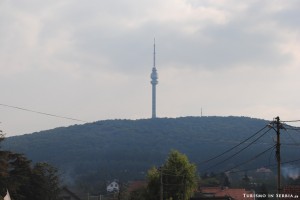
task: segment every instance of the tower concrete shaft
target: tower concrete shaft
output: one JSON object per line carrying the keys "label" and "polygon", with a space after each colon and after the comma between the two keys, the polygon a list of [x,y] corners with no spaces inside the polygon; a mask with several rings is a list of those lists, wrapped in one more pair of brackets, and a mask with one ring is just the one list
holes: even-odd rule
{"label": "tower concrete shaft", "polygon": [[152,92],[152,118],[156,118],[156,86],[158,83],[158,75],[156,67],[155,58],[156,55],[155,50],[155,38],[154,40],[154,45],[153,62],[153,66],[151,76]]}

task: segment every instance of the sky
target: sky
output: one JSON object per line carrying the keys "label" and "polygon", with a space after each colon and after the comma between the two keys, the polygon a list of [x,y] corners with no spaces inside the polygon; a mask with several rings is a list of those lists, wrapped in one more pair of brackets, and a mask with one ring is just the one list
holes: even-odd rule
{"label": "sky", "polygon": [[143,119],[151,117],[151,92],[150,75],[153,65],[153,40],[156,39],[156,65],[159,77],[157,88],[157,117],[168,117],[201,116],[201,109],[204,116],[244,116],[269,120],[279,116],[283,120],[300,120],[299,92],[300,80],[300,0],[294,0],[116,0],[111,1],[101,0],[91,0],[87,1],[75,0],[30,0],[22,1],[0,0],[0,128],[7,137],[76,124],[83,124],[83,122],[38,114],[5,106],[7,105],[55,115],[78,119],[87,122],[110,119]]}

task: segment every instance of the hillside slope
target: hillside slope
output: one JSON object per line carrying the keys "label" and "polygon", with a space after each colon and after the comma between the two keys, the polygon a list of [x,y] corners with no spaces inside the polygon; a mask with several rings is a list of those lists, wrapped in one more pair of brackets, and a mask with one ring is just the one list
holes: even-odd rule
{"label": "hillside slope", "polygon": [[[275,134],[274,130],[271,130],[242,152],[236,156],[222,163],[215,167],[212,166],[248,145],[252,140],[245,144],[240,146],[234,151],[224,155],[217,159],[205,164],[201,162],[221,153],[249,137],[270,123],[264,120],[243,117],[184,117],[180,118],[167,118],[132,120],[109,120],[86,124],[54,129],[35,133],[7,138],[2,148],[18,152],[23,153],[35,162],[40,161],[45,161],[50,163],[59,168],[64,175],[65,179],[72,178],[72,180],[83,179],[93,179],[110,180],[114,178],[122,180],[131,180],[144,178],[147,171],[153,165],[160,166],[171,149],[175,149],[187,155],[192,162],[196,163],[200,172],[209,171],[221,171],[229,168],[262,152],[274,144],[273,138]],[[273,152],[271,150],[257,159],[240,168],[258,167],[267,166],[275,163]],[[297,158],[295,151],[299,151],[299,147],[289,146],[282,146],[283,161]],[[287,134],[282,134],[282,142],[291,143]],[[300,141],[299,134],[295,134],[291,133],[296,140]],[[260,132],[254,139],[263,134],[268,128]]]}

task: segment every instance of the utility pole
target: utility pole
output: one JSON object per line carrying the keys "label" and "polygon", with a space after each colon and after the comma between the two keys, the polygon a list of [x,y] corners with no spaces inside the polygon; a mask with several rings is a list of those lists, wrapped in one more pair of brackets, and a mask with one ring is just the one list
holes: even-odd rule
{"label": "utility pole", "polygon": [[285,129],[280,121],[280,119],[278,115],[276,118],[274,118],[273,122],[270,123],[269,127],[275,130],[277,136],[276,147],[276,151],[277,169],[277,193],[280,194],[282,190],[281,183],[281,154],[280,147],[281,149],[280,136],[280,129]]}
{"label": "utility pole", "polygon": [[280,129],[282,129],[284,128],[281,123],[280,120],[279,116],[277,116],[270,125],[269,127],[275,130],[277,136],[276,147],[276,151],[277,169],[277,193],[280,194],[281,192],[281,159],[281,154],[280,147],[281,149],[280,136]]}
{"label": "utility pole", "polygon": [[162,167],[158,167],[160,168],[158,169],[160,172],[160,200],[163,200],[163,179],[162,175],[163,175],[162,171]]}
{"label": "utility pole", "polygon": [[186,199],[186,184],[185,177],[183,177],[184,181],[184,186],[183,199],[184,200]]}
{"label": "utility pole", "polygon": [[281,146],[280,141],[280,130],[282,127],[281,125],[279,116],[275,118],[276,130],[277,137],[276,150],[277,167],[277,193],[280,194],[281,192],[281,161],[280,144]]}

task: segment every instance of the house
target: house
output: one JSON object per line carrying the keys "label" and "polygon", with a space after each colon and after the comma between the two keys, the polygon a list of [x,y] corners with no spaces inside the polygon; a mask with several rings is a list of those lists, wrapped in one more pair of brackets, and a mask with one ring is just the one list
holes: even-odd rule
{"label": "house", "polygon": [[67,187],[63,187],[61,190],[61,192],[60,196],[62,200],[81,200],[77,195],[70,191]]}
{"label": "house", "polygon": [[114,181],[110,183],[107,187],[107,192],[119,192],[119,185],[115,179]]}
{"label": "house", "polygon": [[253,200],[255,199],[255,195],[254,191],[247,191],[246,189],[242,189],[223,187],[202,187],[200,190],[200,195],[199,199],[224,199],[231,200],[229,199],[236,200],[245,200],[245,199],[249,200]]}

